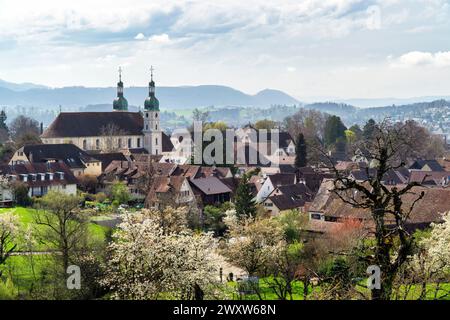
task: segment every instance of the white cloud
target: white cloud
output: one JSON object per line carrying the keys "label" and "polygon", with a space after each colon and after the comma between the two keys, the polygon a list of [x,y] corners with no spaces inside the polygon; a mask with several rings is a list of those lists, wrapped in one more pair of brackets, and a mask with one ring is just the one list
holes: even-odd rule
{"label": "white cloud", "polygon": [[145,35],[142,33],[137,34],[134,38],[136,40],[141,40],[145,39]]}
{"label": "white cloud", "polygon": [[410,67],[425,66],[446,67],[450,67],[450,51],[433,53],[429,52],[416,51],[412,51],[401,56],[396,59],[391,58],[393,57],[388,57],[388,61],[389,59],[392,67],[401,67],[405,68]]}
{"label": "white cloud", "polygon": [[151,36],[148,40],[159,44],[166,44],[171,42],[171,41],[168,35],[168,34],[163,33],[165,34],[155,35]]}
{"label": "white cloud", "polygon": [[289,68],[288,66],[286,70],[291,73],[295,72],[297,69],[297,68],[290,66]]}

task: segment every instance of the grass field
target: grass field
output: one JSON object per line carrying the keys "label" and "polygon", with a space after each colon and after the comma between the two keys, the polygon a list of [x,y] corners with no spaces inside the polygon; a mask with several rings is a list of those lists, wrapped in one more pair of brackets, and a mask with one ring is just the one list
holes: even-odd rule
{"label": "grass field", "polygon": [[[26,253],[31,248],[28,248],[24,237],[20,236],[17,241],[18,245],[16,251],[25,252],[19,255],[14,255],[8,258],[7,263],[0,268],[3,273],[2,279],[0,279],[0,299],[14,299],[19,298],[44,285],[41,281],[46,278],[46,274],[51,271],[55,262],[54,255],[48,252],[55,249],[53,244],[42,241],[37,241],[33,242],[31,249],[35,253],[31,254]],[[38,234],[47,227],[35,224],[34,219],[35,210],[30,208],[16,207],[17,208],[0,209],[0,215],[10,212],[18,216],[20,225],[21,235],[31,228],[33,234]],[[93,223],[89,223],[88,228],[89,236],[89,240],[92,244],[97,243],[104,242],[108,228]]]}
{"label": "grass field", "polygon": [[[0,215],[5,213],[10,212],[19,217],[20,228],[23,233],[30,229],[33,234],[38,234],[44,230],[45,226],[35,224],[34,219],[34,214],[35,210],[31,208],[15,207],[17,208],[0,208]],[[89,223],[88,229],[90,236],[90,241],[95,242],[105,241],[105,236],[108,228],[99,225],[94,223]],[[54,249],[53,245],[45,242],[41,241],[34,243],[32,250],[35,251],[45,251]],[[18,249],[20,251],[28,250],[27,249],[23,238],[19,238]]]}

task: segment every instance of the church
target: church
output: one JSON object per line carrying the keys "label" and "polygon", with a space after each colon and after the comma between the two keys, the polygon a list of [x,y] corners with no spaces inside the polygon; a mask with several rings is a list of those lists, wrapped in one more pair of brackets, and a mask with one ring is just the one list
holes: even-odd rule
{"label": "church", "polygon": [[143,112],[128,112],[128,102],[124,95],[124,85],[122,81],[121,71],[119,68],[119,81],[117,85],[117,96],[113,103],[113,111],[109,112],[61,112],[49,127],[40,135],[44,144],[73,144],[86,151],[100,152],[105,153],[116,151],[135,153],[145,153],[157,156],[170,153],[173,149],[173,145],[169,137],[162,130],[160,126],[160,112],[159,103],[155,93],[155,83],[153,79],[153,67],[152,69],[148,95],[145,100]]}

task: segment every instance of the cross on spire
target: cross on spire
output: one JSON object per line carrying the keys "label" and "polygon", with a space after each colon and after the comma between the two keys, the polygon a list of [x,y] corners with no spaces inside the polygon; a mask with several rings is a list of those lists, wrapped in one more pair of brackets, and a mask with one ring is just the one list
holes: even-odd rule
{"label": "cross on spire", "polygon": [[120,65],[118,70],[119,74],[119,81],[121,81],[122,71],[122,69]]}

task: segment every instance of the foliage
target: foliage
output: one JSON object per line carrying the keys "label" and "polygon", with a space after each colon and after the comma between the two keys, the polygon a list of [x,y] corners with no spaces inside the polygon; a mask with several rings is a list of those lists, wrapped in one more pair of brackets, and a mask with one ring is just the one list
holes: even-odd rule
{"label": "foliage", "polygon": [[15,203],[20,206],[27,206],[31,205],[32,201],[28,194],[29,191],[27,185],[21,182],[17,181],[11,184],[12,192]]}
{"label": "foliage", "polygon": [[[16,238],[18,237],[19,229],[18,220],[16,216],[11,213],[7,213],[0,215],[0,266],[4,264],[11,255],[17,246]],[[0,269],[0,278],[2,273]]]}
{"label": "foliage", "polygon": [[270,258],[271,251],[273,247],[283,240],[283,231],[274,219],[258,219],[248,218],[238,221],[229,219],[233,222],[229,226],[229,233],[230,239],[226,248],[222,253],[230,263],[246,271],[251,276],[261,273],[263,268]]}
{"label": "foliage", "polygon": [[150,216],[140,213],[127,213],[114,236],[115,240],[109,247],[110,255],[103,284],[112,290],[114,299],[202,299],[213,294],[218,272],[218,267],[214,261],[211,244],[213,243],[211,235],[199,234],[193,235],[187,231],[179,232],[167,232],[161,228],[161,225]]}
{"label": "foliage", "polygon": [[307,165],[307,147],[305,139],[303,133],[299,133],[296,140],[296,145],[295,149],[296,155],[295,162],[295,166],[299,168],[308,166]]}
{"label": "foliage", "polygon": [[324,141],[325,145],[329,147],[336,144],[337,142],[345,140],[346,136],[345,137],[345,132],[347,129],[338,116],[330,116],[327,120],[325,125],[324,134]]}
{"label": "foliage", "polygon": [[226,224],[223,220],[226,214],[225,215],[226,210],[222,206],[218,207],[209,205],[204,208],[203,212],[204,216],[204,227],[205,231],[213,231],[215,236],[222,236],[227,228]]}
{"label": "foliage", "polygon": [[254,201],[254,197],[251,191],[249,181],[249,173],[243,175],[240,181],[236,191],[235,199],[235,203],[236,213],[239,218],[255,217],[257,210],[256,206],[256,202]]}
{"label": "foliage", "polygon": [[34,218],[36,224],[44,227],[39,230],[38,236],[45,241],[54,245],[61,253],[62,268],[64,272],[73,260],[76,252],[86,248],[87,244],[87,218],[80,212],[79,207],[80,198],[79,197],[53,191],[51,191],[40,199],[36,206],[37,208]]}
{"label": "foliage", "polygon": [[267,119],[263,119],[255,122],[254,127],[256,130],[260,130],[262,129],[269,130],[274,129],[277,127],[277,123],[275,121]]}
{"label": "foliage", "polygon": [[111,189],[111,198],[115,204],[127,204],[130,200],[131,197],[127,186],[124,182],[119,181],[115,181],[112,186]]}

